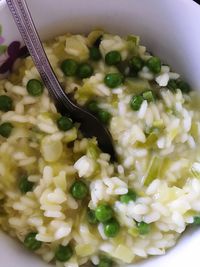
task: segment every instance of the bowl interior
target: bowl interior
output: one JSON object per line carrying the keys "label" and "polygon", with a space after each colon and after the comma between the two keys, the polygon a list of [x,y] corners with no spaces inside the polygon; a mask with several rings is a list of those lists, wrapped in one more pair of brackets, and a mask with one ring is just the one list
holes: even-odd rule
{"label": "bowl interior", "polygon": [[[141,36],[142,43],[147,46],[150,51],[159,56],[176,71],[182,74],[189,83],[196,89],[200,88],[200,26],[200,9],[198,5],[189,0],[151,0],[153,1],[145,0],[92,0],[60,0],[56,2],[53,0],[27,0],[35,22],[40,34],[44,40],[66,32],[83,33],[88,32],[95,28],[102,28],[110,32],[118,33],[124,35],[128,33],[133,33]],[[136,267],[146,267],[161,266],[166,267],[173,266],[177,266],[181,263],[182,267],[188,266],[192,261],[198,262],[200,258],[198,251],[198,247],[200,247],[200,231],[189,230],[181,239],[177,246],[169,251],[165,256],[153,258],[134,265]],[[18,242],[15,242],[3,234],[0,234],[0,256],[2,264],[7,267],[26,266],[32,267],[38,266],[43,267],[48,266],[31,253],[26,252]],[[0,1],[0,25],[2,25],[3,35],[7,44],[15,40],[21,40],[17,29],[9,13],[4,0]],[[193,264],[194,267],[198,266]]]}
{"label": "bowl interior", "polygon": [[[200,68],[200,27],[198,26],[200,21],[200,7],[194,2],[190,0],[161,0],[163,1],[155,0],[151,1],[145,0],[126,0],[125,4],[123,0],[95,0],[91,1],[87,0],[60,0],[56,6],[54,0],[46,0],[42,1],[36,0],[27,0],[37,27],[42,38],[47,39],[66,32],[86,33],[95,28],[103,28],[110,32],[125,35],[128,33],[133,33],[139,35],[143,44],[146,45],[151,52],[161,57],[166,64],[170,64],[176,71],[182,74],[189,83],[195,88],[200,88],[200,79],[198,71]],[[5,0],[2,0],[0,6],[0,22],[3,26],[4,34],[7,42],[21,39],[7,8],[5,6]]]}

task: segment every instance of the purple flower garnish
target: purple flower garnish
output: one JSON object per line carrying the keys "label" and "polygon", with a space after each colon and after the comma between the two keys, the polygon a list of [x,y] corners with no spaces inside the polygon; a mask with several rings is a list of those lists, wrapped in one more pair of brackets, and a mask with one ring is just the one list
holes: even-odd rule
{"label": "purple flower garnish", "polygon": [[28,51],[26,47],[21,47],[20,49],[20,42],[18,41],[14,41],[8,46],[7,51],[8,58],[6,60],[0,67],[0,73],[2,74],[12,70],[13,65],[17,58],[24,57],[28,55]]}

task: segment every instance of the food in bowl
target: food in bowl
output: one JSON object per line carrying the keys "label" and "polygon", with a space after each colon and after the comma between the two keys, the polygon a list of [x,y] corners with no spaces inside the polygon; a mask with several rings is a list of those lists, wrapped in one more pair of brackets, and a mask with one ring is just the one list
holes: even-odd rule
{"label": "food in bowl", "polygon": [[198,92],[190,90],[190,86],[158,58],[147,52],[145,47],[140,45],[138,36],[131,35],[122,37],[95,30],[87,36],[66,34],[49,41],[44,44],[47,55],[57,76],[65,91],[73,97],[78,104],[85,107],[107,126],[113,138],[117,156],[117,162],[111,162],[109,155],[101,151],[95,138],[85,138],[79,130],[79,124],[67,116],[59,114],[48,94],[30,57],[18,60],[10,76],[0,81],[0,152],[1,156],[0,171],[0,226],[4,231],[20,240],[26,248],[42,256],[45,261],[54,263],[58,266],[79,266],[90,261],[99,267],[110,266],[114,263],[131,263],[151,255],[163,255],[167,249],[175,244],[177,239],[190,223],[200,224],[200,155],[199,151],[200,137],[200,114],[198,107],[200,97]]}

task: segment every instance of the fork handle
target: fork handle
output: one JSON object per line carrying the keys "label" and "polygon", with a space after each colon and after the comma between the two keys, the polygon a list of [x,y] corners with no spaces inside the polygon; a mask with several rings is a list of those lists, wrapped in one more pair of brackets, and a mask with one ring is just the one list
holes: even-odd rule
{"label": "fork handle", "polygon": [[63,105],[71,114],[76,108],[67,96],[63,90],[51,66],[43,47],[39,36],[35,26],[31,15],[29,9],[25,0],[6,0],[8,6],[14,19],[16,24],[23,39],[36,66],[39,73],[43,80],[45,85],[48,90],[50,95],[53,99],[59,111],[62,112],[60,109]]}

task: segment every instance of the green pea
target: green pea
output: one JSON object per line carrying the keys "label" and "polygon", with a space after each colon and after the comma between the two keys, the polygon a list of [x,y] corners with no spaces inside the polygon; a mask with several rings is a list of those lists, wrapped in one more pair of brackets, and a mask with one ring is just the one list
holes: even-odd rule
{"label": "green pea", "polygon": [[125,194],[120,196],[120,201],[123,203],[127,204],[131,201],[135,201],[137,197],[136,191],[135,193],[134,191],[130,189],[129,188],[128,193]]}
{"label": "green pea", "polygon": [[13,102],[12,100],[9,96],[5,95],[1,95],[0,98],[0,110],[6,112],[10,110],[12,110],[13,106]]}
{"label": "green pea", "polygon": [[173,90],[177,89],[177,84],[175,80],[169,80],[168,85],[167,83],[167,88],[171,89],[169,90]]}
{"label": "green pea", "polygon": [[135,111],[138,111],[139,110],[144,99],[143,98],[141,95],[135,95],[137,96],[133,96],[130,102],[130,104],[131,108]]}
{"label": "green pea", "polygon": [[82,181],[78,180],[79,181],[75,181],[72,185],[70,189],[70,191],[72,195],[75,199],[84,199],[88,194],[88,188],[86,184]]}
{"label": "green pea", "polygon": [[70,130],[73,126],[73,122],[69,117],[65,116],[61,116],[61,117],[57,119],[57,124],[58,128],[62,131],[66,131]]}
{"label": "green pea", "polygon": [[140,235],[145,235],[149,233],[151,228],[150,225],[151,224],[148,224],[142,221],[142,222],[137,223],[138,230]]}
{"label": "green pea", "polygon": [[19,188],[22,193],[26,193],[32,190],[32,189],[34,185],[34,183],[29,181],[28,182],[27,176],[22,176],[20,180],[19,187]]}
{"label": "green pea", "polygon": [[137,73],[138,72],[143,68],[144,64],[143,60],[139,57],[137,56],[133,56],[135,57],[131,58],[130,62],[130,66],[133,71]]}
{"label": "green pea", "polygon": [[97,224],[98,222],[98,221],[95,215],[95,211],[93,210],[88,210],[87,215],[88,222],[91,224]]}
{"label": "green pea", "polygon": [[86,78],[90,78],[88,77],[92,76],[93,72],[93,67],[90,65],[86,63],[83,63],[79,65],[77,71],[77,76],[82,79]]}
{"label": "green pea", "polygon": [[113,218],[108,221],[104,223],[104,233],[106,236],[111,238],[116,237],[119,232],[120,228],[120,226],[117,220]]}
{"label": "green pea", "polygon": [[121,56],[120,52],[114,50],[109,52],[105,55],[105,61],[107,65],[115,65],[121,62]]}
{"label": "green pea", "polygon": [[78,66],[78,64],[75,60],[71,59],[68,59],[64,60],[61,64],[61,69],[65,75],[66,76],[74,76],[76,74]]}
{"label": "green pea", "polygon": [[5,122],[1,124],[0,127],[0,135],[6,138],[8,138],[11,134],[13,127],[13,125],[12,124],[8,122]]}
{"label": "green pea", "polygon": [[90,112],[95,114],[96,113],[99,111],[98,102],[94,100],[92,100],[86,104],[86,107]]}
{"label": "green pea", "polygon": [[156,74],[160,73],[161,69],[161,62],[159,58],[157,57],[152,57],[148,59],[146,63],[146,64],[150,71]]}
{"label": "green pea", "polygon": [[142,93],[142,95],[143,99],[148,101],[149,102],[153,102],[155,99],[152,91],[150,90],[148,90]]}
{"label": "green pea", "polygon": [[113,261],[111,259],[104,256],[101,256],[100,259],[98,266],[99,267],[112,267],[113,265]]}
{"label": "green pea", "polygon": [[31,96],[41,96],[44,90],[44,87],[42,83],[40,83],[42,82],[36,79],[32,79],[30,80],[29,80],[26,86],[26,88],[28,92]]}
{"label": "green pea", "polygon": [[111,207],[107,204],[99,204],[96,209],[95,211],[95,215],[98,221],[101,222],[105,222],[112,218],[113,214],[113,211]]}
{"label": "green pea", "polygon": [[107,111],[102,109],[100,109],[97,114],[98,117],[100,121],[104,124],[108,124],[111,118],[111,114]]}
{"label": "green pea", "polygon": [[101,54],[99,48],[94,46],[95,47],[91,47],[90,50],[90,59],[94,61],[99,61],[101,58]]}
{"label": "green pea", "polygon": [[180,80],[178,81],[177,82],[177,88],[178,88],[184,93],[189,93],[191,89],[190,86],[187,82]]}
{"label": "green pea", "polygon": [[105,85],[109,87],[110,88],[115,88],[119,86],[123,83],[124,78],[122,74],[118,73],[110,73],[106,75],[104,79],[104,81]]}
{"label": "green pea", "polygon": [[193,224],[196,225],[200,225],[200,216],[196,216],[195,215]]}
{"label": "green pea", "polygon": [[24,243],[25,247],[32,251],[36,251],[37,250],[41,247],[42,243],[42,242],[37,240],[36,237],[37,233],[36,232],[32,232],[28,234],[27,234],[24,240]]}
{"label": "green pea", "polygon": [[69,245],[65,246],[61,245],[60,244],[55,253],[55,259],[61,262],[65,262],[69,260],[72,256],[73,254],[73,250],[71,246]]}

